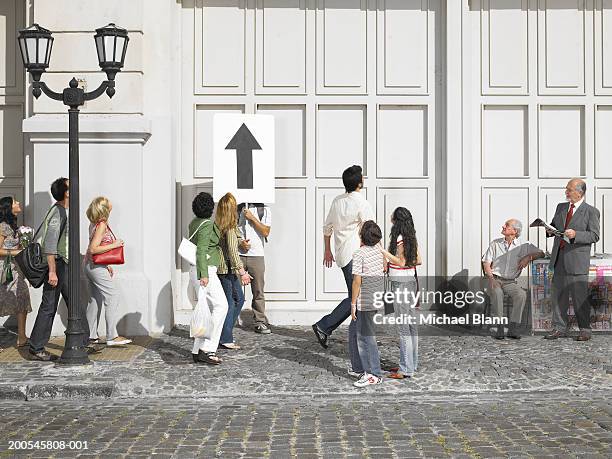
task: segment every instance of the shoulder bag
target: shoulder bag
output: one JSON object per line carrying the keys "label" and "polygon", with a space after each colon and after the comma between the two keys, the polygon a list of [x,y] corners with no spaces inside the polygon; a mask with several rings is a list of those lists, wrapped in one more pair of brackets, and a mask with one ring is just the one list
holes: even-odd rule
{"label": "shoulder bag", "polygon": [[[102,253],[92,254],[92,260],[94,264],[99,265],[120,265],[125,263],[124,256],[124,246],[119,246]],[[116,241],[116,238],[110,227],[107,222],[107,227],[111,234],[113,238],[112,242]],[[103,245],[109,245],[108,243]]]}
{"label": "shoulder bag", "polygon": [[62,220],[60,231],[60,238],[66,228],[67,220],[65,209],[56,203],[55,205],[50,208],[42,222],[32,237],[32,242],[18,254],[14,258],[16,263],[21,270],[24,276],[34,288],[38,288],[44,284],[48,277],[48,267],[46,259],[42,251],[42,247],[40,243],[36,242],[36,238],[40,230],[54,207],[58,206]]}
{"label": "shoulder bag", "polygon": [[201,222],[201,223],[191,236],[190,235],[188,239],[183,237],[178,249],[178,254],[187,262],[194,267],[196,264],[196,254],[197,248],[196,244],[192,243],[191,240],[198,232],[201,228],[203,224],[210,220],[205,220]]}

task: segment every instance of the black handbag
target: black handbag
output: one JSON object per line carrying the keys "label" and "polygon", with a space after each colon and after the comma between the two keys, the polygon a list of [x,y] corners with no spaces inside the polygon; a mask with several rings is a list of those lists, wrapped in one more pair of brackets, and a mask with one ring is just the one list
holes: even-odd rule
{"label": "black handbag", "polygon": [[67,221],[65,209],[56,203],[55,205],[50,208],[42,222],[39,226],[32,239],[31,243],[14,257],[15,261],[21,270],[24,276],[34,288],[38,288],[43,285],[48,278],[48,266],[45,255],[43,254],[41,245],[36,240],[37,235],[51,212],[56,205],[59,209],[62,220],[60,231],[60,238],[65,229]]}
{"label": "black handbag", "polygon": [[394,314],[394,300],[387,301],[387,293],[392,292],[391,287],[391,282],[389,279],[388,271],[384,276],[384,294],[383,299],[384,311],[384,315]]}

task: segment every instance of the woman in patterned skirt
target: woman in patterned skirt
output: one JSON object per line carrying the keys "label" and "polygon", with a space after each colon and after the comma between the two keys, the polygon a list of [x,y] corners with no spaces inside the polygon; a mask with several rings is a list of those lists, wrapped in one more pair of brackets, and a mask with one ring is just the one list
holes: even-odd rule
{"label": "woman in patterned skirt", "polygon": [[[4,282],[0,286],[0,316],[16,315],[18,327],[17,347],[24,347],[29,343],[25,331],[27,314],[32,311],[28,287],[24,276],[15,261],[11,258],[10,266],[12,273],[12,280],[7,280],[2,276]],[[0,273],[4,272],[8,256],[14,257],[21,251],[20,238],[18,232],[17,217],[22,211],[20,203],[16,200],[9,196],[0,199]]]}

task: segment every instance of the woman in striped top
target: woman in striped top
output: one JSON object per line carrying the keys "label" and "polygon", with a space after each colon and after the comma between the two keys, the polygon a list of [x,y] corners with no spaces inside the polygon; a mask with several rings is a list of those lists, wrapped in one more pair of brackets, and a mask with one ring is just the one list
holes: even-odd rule
{"label": "woman in striped top", "polygon": [[[390,281],[391,291],[406,291],[417,293],[418,288],[416,274],[416,268],[421,262],[412,215],[409,210],[403,207],[397,207],[391,217],[392,226],[390,236],[389,251],[380,248],[388,263],[387,267]],[[418,337],[416,320],[418,316],[414,310],[417,304],[396,301],[407,297],[402,294],[395,297],[394,312],[395,317],[403,320],[396,320],[400,339],[400,367],[392,369],[388,377],[395,379],[403,379],[411,376],[417,370],[418,362]],[[408,323],[407,317],[413,317],[414,324]]]}
{"label": "woman in striped top", "polygon": [[239,316],[245,300],[242,286],[250,284],[250,276],[245,270],[238,249],[241,235],[237,225],[237,203],[232,193],[228,193],[220,199],[217,207],[216,222],[221,234],[219,242],[222,254],[217,273],[228,302],[228,310],[220,337],[220,346],[226,349],[239,350],[240,346],[234,342],[233,333],[233,328]]}

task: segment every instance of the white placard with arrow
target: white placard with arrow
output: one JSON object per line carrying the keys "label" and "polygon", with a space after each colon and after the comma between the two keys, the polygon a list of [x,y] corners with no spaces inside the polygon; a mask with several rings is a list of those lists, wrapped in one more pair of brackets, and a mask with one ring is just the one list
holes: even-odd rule
{"label": "white placard with arrow", "polygon": [[235,196],[238,203],[249,203],[260,202],[268,204],[274,203],[275,189],[274,159],[275,151],[274,117],[269,115],[215,114],[213,122],[213,197],[216,202],[229,191]]}

